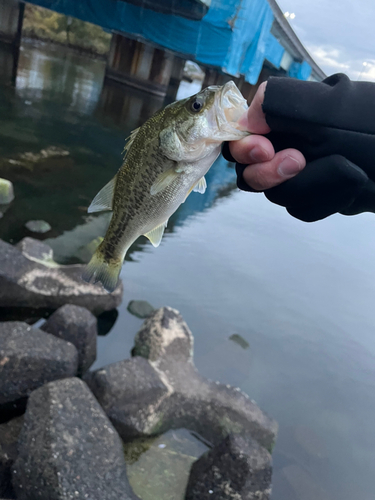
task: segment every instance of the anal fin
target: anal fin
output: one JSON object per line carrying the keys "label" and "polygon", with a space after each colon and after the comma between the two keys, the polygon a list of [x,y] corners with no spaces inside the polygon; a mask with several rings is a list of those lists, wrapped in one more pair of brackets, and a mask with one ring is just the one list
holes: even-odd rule
{"label": "anal fin", "polygon": [[207,186],[207,185],[204,175],[197,183],[193,188],[193,192],[197,192],[201,194],[204,194],[206,190]]}
{"label": "anal fin", "polygon": [[150,241],[154,247],[158,247],[160,244],[162,237],[164,233],[164,230],[167,225],[167,221],[156,227],[147,233],[144,234]]}

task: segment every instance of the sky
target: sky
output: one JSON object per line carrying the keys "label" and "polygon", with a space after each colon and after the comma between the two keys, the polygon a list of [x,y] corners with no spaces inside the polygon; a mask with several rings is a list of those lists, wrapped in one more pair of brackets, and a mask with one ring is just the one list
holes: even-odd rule
{"label": "sky", "polygon": [[315,61],[327,75],[339,72],[345,73],[353,80],[360,80],[375,81],[375,0],[278,0],[278,3],[283,12],[295,13],[295,18],[289,22],[297,35]]}

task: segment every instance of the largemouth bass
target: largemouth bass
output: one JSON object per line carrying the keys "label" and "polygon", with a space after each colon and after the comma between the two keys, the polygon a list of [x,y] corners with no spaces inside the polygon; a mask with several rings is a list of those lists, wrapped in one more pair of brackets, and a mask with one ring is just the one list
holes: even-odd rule
{"label": "largemouth bass", "polygon": [[83,275],[85,281],[101,282],[104,288],[110,292],[115,289],[126,252],[135,240],[141,235],[145,235],[155,247],[159,245],[169,218],[185,200],[191,191],[204,192],[206,188],[205,175],[220,153],[222,142],[240,139],[249,134],[237,124],[239,118],[247,109],[247,103],[234,83],[230,81],[223,86],[210,86],[192,97],[172,103],[156,113],[139,128],[132,132],[125,147],[124,162],[117,174],[96,196],[88,209],[89,213],[107,210],[113,210],[113,215],[104,239],[96,250]]}

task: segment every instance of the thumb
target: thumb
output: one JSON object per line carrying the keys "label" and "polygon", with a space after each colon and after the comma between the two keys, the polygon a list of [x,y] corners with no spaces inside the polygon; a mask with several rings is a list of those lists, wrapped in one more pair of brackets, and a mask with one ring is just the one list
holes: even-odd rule
{"label": "thumb", "polygon": [[250,132],[256,134],[268,134],[271,130],[266,121],[265,115],[263,111],[262,106],[264,99],[267,82],[263,82],[259,87],[248,109],[245,113],[239,120],[238,124],[245,128]]}

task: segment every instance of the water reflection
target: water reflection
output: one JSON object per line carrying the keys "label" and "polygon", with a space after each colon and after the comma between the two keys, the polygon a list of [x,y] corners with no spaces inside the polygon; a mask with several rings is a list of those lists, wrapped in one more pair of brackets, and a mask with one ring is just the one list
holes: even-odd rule
{"label": "water reflection", "polygon": [[[8,143],[3,145],[0,167],[4,176],[15,184],[16,199],[4,216],[0,231],[0,237],[8,241],[16,242],[28,234],[24,226],[29,219],[46,220],[53,228],[44,237],[54,250],[57,261],[67,263],[80,261],[79,250],[99,236],[104,236],[108,223],[108,214],[87,215],[86,210],[95,195],[117,171],[121,164],[125,138],[163,105],[163,99],[104,80],[104,61],[88,59],[60,47],[56,49],[45,44],[35,47],[27,45],[22,46],[15,94],[10,87],[0,98],[0,111],[3,117],[0,123],[0,134],[7,137]],[[205,197],[194,192],[170,220],[168,232],[173,232],[175,225],[181,225],[188,217],[213,205],[216,199],[228,194],[234,186],[234,173],[222,158],[207,175],[208,187]],[[41,149],[50,146],[58,147],[67,152],[66,156],[38,159]],[[197,91],[195,82],[184,85],[181,92],[188,94]],[[142,248],[147,240],[139,239],[128,254],[130,261],[132,252]],[[31,153],[37,160],[24,162],[25,152]]]}
{"label": "water reflection", "polygon": [[106,62],[81,56],[70,51],[63,47],[48,46],[45,42],[39,42],[38,47],[31,49],[25,44],[21,48],[16,83],[16,87],[19,95],[23,97],[27,96],[34,99],[41,99],[48,92],[54,97],[63,98],[68,107],[82,113],[91,114],[94,110],[100,95]]}

